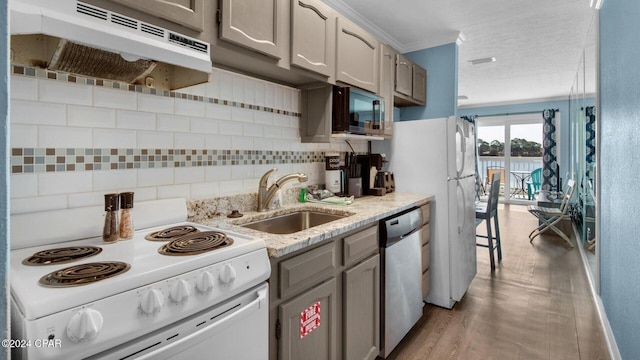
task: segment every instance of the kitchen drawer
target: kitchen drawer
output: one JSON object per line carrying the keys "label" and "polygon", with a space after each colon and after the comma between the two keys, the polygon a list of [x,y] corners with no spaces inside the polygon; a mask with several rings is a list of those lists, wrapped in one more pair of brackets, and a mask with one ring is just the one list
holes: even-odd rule
{"label": "kitchen drawer", "polygon": [[348,265],[359,261],[367,257],[378,249],[378,226],[376,225],[344,238],[343,249],[343,264]]}
{"label": "kitchen drawer", "polygon": [[424,245],[430,242],[430,238],[431,234],[430,224],[427,224],[422,227],[421,242],[421,244]]}
{"label": "kitchen drawer", "polygon": [[430,203],[428,203],[424,205],[420,207],[420,208],[422,215],[422,225],[424,225],[430,222]]}
{"label": "kitchen drawer", "polygon": [[429,269],[430,263],[430,245],[429,243],[422,245],[422,252],[421,250],[422,258],[422,270],[424,271],[428,269]]}
{"label": "kitchen drawer", "polygon": [[427,299],[426,298],[429,293],[429,291],[430,279],[429,281],[430,275],[430,271],[428,270],[422,273],[422,293],[423,299]]}
{"label": "kitchen drawer", "polygon": [[279,264],[279,294],[282,299],[291,295],[310,288],[315,285],[333,276],[336,267],[335,242],[311,250],[287,260],[283,261]]}

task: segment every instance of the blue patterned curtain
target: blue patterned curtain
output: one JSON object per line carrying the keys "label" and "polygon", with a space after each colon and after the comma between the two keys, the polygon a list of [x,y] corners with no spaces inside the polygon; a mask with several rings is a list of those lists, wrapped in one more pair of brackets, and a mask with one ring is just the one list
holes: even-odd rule
{"label": "blue patterned curtain", "polygon": [[543,135],[543,155],[542,190],[550,191],[561,190],[559,185],[560,179],[559,172],[559,168],[557,156],[558,144],[558,140],[556,136],[556,110],[552,109],[547,109],[542,112],[542,115],[544,120]]}
{"label": "blue patterned curtain", "polygon": [[585,109],[586,121],[586,175],[587,179],[593,181],[595,175],[593,167],[595,163],[595,155],[596,157],[595,148],[595,106],[590,106]]}

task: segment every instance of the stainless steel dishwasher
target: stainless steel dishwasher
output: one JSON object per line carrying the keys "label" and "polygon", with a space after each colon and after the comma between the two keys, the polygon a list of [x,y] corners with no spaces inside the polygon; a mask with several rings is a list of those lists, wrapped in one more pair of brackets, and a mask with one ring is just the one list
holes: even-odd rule
{"label": "stainless steel dishwasher", "polygon": [[412,209],[381,221],[380,226],[380,246],[382,263],[381,290],[381,351],[380,356],[386,358],[420,318],[423,312],[422,289],[421,290],[422,278],[421,249],[421,213],[420,209]]}

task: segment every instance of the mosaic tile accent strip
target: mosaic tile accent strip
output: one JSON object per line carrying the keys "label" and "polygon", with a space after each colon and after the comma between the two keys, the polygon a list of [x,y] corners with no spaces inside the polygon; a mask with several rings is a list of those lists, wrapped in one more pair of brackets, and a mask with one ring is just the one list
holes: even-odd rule
{"label": "mosaic tile accent strip", "polygon": [[12,148],[11,155],[11,174],[30,173],[109,170],[188,167],[205,166],[280,164],[296,164],[320,162],[324,162],[324,152],[304,151],[271,151],[249,150],[217,150],[183,149],[83,148]]}
{"label": "mosaic tile accent strip", "polygon": [[151,88],[144,86],[81,76],[32,67],[19,65],[11,65],[11,71],[12,75],[19,75],[51,80],[115,89],[140,93],[195,101],[229,106],[290,116],[301,117],[301,113],[294,112],[262,106],[226,100],[189,94],[166,90]]}

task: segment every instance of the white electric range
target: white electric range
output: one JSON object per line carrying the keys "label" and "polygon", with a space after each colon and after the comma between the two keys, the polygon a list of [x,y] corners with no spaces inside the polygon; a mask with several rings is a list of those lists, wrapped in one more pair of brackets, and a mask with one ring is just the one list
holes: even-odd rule
{"label": "white electric range", "polygon": [[[131,359],[138,358],[205,359],[220,358],[267,359],[268,350],[268,289],[266,281],[271,273],[264,241],[227,230],[222,230],[183,221],[137,230],[133,239],[107,244],[99,237],[11,250],[11,291],[12,334],[16,347],[12,352],[13,358],[36,359]],[[144,237],[170,228],[168,233],[176,237],[150,241]],[[66,260],[70,253],[90,254],[90,256],[66,262],[52,262],[52,258]],[[251,338],[252,346],[247,347],[235,337]],[[182,254],[183,246],[195,248],[196,254]],[[89,278],[100,281],[83,280],[79,276],[94,271]],[[43,251],[44,259],[32,259],[33,255]],[[163,254],[166,249],[177,254]],[[70,281],[71,287],[61,283]],[[176,203],[184,207],[183,200]],[[42,262],[50,264],[28,264]]]}

